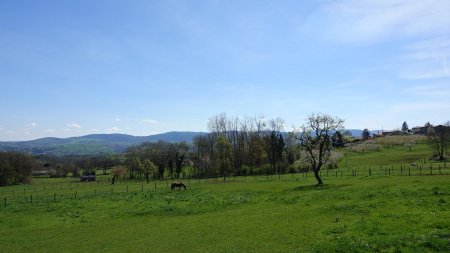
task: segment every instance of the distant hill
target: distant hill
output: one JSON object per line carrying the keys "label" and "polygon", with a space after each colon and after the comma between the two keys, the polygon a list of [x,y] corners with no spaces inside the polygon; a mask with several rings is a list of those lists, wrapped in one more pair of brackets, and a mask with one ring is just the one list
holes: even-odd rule
{"label": "distant hill", "polygon": [[191,142],[195,136],[207,134],[203,132],[167,132],[167,133],[145,136],[135,136],[123,134],[95,134],[77,137],[63,138],[58,138],[48,137],[29,141],[7,142],[0,142],[0,151],[15,151],[29,153],[37,155],[45,154],[61,156],[72,155],[88,155],[109,154],[120,153],[130,146],[139,144],[146,141],[154,142],[161,141],[159,140],[170,142]]}
{"label": "distant hill", "polygon": [[[184,141],[189,143],[192,142],[195,136],[208,134],[204,132],[169,132],[165,133],[147,136],[135,136],[123,134],[94,134],[78,137],[60,138],[48,137],[29,141],[7,142],[0,142],[0,151],[13,151],[29,153],[36,155],[55,155],[59,156],[76,155],[88,155],[111,154],[121,153],[129,147],[135,145],[145,142],[155,142],[159,141],[174,142],[180,142]],[[351,132],[353,137],[361,137],[362,133],[362,130],[356,129],[346,129]]]}

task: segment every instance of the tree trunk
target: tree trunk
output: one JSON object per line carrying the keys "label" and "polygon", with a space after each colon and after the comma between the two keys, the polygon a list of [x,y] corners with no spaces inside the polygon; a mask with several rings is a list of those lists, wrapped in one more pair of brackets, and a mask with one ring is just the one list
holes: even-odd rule
{"label": "tree trunk", "polygon": [[116,176],[114,175],[112,179],[112,183],[114,186]]}
{"label": "tree trunk", "polygon": [[319,174],[319,170],[314,170],[314,175],[318,183],[318,185],[323,185],[323,181],[321,179]]}

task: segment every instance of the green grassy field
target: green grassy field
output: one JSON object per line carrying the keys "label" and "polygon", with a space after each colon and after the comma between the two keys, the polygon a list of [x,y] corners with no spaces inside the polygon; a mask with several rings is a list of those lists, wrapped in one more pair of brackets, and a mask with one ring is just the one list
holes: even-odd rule
{"label": "green grassy field", "polygon": [[418,146],[412,152],[397,147],[361,154],[346,154],[338,170],[322,171],[325,186],[317,187],[311,174],[290,174],[279,176],[239,177],[235,179],[184,180],[189,190],[171,191],[166,180],[148,183],[140,181],[123,181],[113,186],[107,180],[88,183],[81,183],[71,179],[35,179],[33,184],[0,188],[0,252],[450,252],[450,168],[447,164],[424,161],[428,153],[425,146]]}
{"label": "green grassy field", "polygon": [[[73,184],[72,190],[48,189],[44,192],[36,192],[32,204],[26,192],[16,196],[16,200],[0,208],[0,251],[5,252],[125,252],[324,252],[365,252],[369,251],[406,252],[448,252],[450,248],[450,175],[432,176],[406,176],[329,178],[324,187],[316,188],[312,178],[258,178],[241,178],[237,181],[193,181],[186,191],[171,191],[160,181],[155,190],[153,185],[134,183],[115,185],[111,194],[109,185],[87,185]],[[54,193],[62,194],[53,201]]]}

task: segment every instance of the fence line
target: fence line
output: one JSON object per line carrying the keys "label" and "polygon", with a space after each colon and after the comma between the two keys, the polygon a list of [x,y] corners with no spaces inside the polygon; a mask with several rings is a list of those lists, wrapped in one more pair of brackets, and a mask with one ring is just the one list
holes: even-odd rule
{"label": "fence line", "polygon": [[[166,190],[170,191],[169,184],[170,179],[163,180],[154,180],[148,185],[145,180],[117,180],[113,186],[109,180],[102,180],[90,182],[69,181],[63,182],[44,182],[43,180],[38,184],[15,186],[11,189],[0,189],[0,195],[3,199],[3,206],[7,206],[13,203],[40,203],[55,202],[66,199],[82,199],[89,195],[101,196],[124,193],[132,193],[148,191]],[[359,177],[427,176],[450,175],[450,169],[444,164],[435,165],[431,164],[425,168],[423,163],[418,165],[380,166],[377,170],[375,166],[369,167],[351,168],[347,167],[334,169],[322,169],[320,173],[321,177],[325,180],[332,179]],[[230,176],[226,181],[247,181],[252,180],[256,182],[289,181],[307,180],[309,178],[313,178],[310,171],[306,171],[299,173],[288,173],[280,175],[254,175],[235,177]],[[217,177],[215,178],[193,179],[187,178],[188,185],[205,182],[217,181],[222,179]]]}

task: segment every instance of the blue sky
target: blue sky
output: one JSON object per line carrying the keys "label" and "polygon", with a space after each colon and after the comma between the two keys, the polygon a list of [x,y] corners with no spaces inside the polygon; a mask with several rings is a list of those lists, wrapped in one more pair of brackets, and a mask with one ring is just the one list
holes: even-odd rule
{"label": "blue sky", "polygon": [[281,117],[286,123],[286,130],[302,124],[310,113],[325,113],[344,118],[346,128],[398,129],[405,120],[412,127],[429,121],[434,124],[445,123],[450,117],[450,1],[379,0],[279,1],[202,1],[198,0],[172,1],[43,1],[0,1],[0,140],[28,140],[47,136],[64,137],[96,133],[121,133],[145,135],[170,131],[206,131],[208,118],[224,112],[231,116],[250,116],[263,115],[267,118]]}

